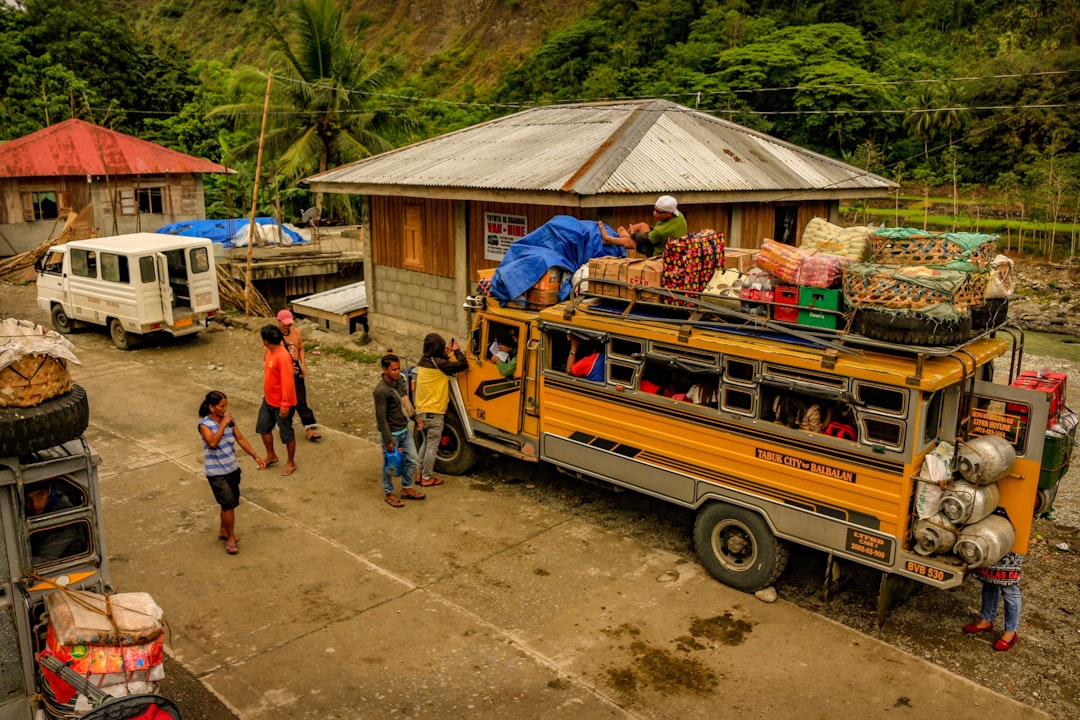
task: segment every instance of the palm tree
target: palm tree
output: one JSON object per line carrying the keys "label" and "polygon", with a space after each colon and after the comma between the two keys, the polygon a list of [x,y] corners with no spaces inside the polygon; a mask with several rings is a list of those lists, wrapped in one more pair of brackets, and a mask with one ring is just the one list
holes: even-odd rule
{"label": "palm tree", "polygon": [[[350,38],[344,26],[343,13],[333,0],[293,0],[288,14],[293,24],[291,37],[274,27],[269,27],[276,60],[284,69],[274,72],[265,141],[266,152],[272,159],[272,173],[290,182],[392,148],[383,135],[395,122],[395,118],[375,107],[372,98],[398,74],[397,62],[375,63],[361,50],[359,39],[368,24],[364,17]],[[212,113],[222,114],[236,121],[250,123],[257,133],[264,103],[260,100],[216,108]],[[241,69],[241,80],[266,85],[267,73],[251,68]],[[236,156],[254,156],[259,145],[256,139],[236,148]],[[316,193],[316,217],[321,216],[324,198],[321,193]],[[342,202],[342,211],[351,216],[351,204]]]}

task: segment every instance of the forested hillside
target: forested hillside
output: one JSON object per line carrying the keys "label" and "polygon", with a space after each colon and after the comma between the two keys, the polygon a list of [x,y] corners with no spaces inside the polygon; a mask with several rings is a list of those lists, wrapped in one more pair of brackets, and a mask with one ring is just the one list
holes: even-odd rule
{"label": "forested hillside", "polygon": [[[631,97],[663,97],[744,124],[880,173],[921,194],[936,189],[959,198],[990,194],[1031,220],[1072,220],[1080,203],[1080,6],[1072,0],[761,0],[598,0],[584,5],[563,0],[287,0],[71,0],[65,4],[25,0],[25,8],[0,10],[0,139],[9,139],[74,115],[237,167],[243,182],[251,170],[268,68],[276,75],[267,166],[289,202],[308,203],[303,191],[289,188],[305,173],[535,104]],[[342,125],[350,141],[300,147],[304,127],[339,139]],[[218,195],[214,212],[227,212]]]}

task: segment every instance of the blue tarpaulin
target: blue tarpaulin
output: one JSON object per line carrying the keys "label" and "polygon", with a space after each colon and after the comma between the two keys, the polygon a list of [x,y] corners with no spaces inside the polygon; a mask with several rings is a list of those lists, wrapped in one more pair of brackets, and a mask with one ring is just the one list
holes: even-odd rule
{"label": "blue tarpaulin", "polygon": [[604,244],[596,220],[580,220],[570,216],[559,215],[510,245],[504,258],[494,272],[491,285],[492,297],[508,302],[517,299],[542,278],[549,268],[560,267],[569,271],[560,289],[559,300],[567,300],[572,290],[572,273],[592,258],[606,256],[625,257],[626,251],[622,246]]}
{"label": "blue tarpaulin", "polygon": [[[227,219],[186,221],[169,224],[157,229],[156,233],[211,239],[215,243],[221,243],[227,248],[247,246],[249,218],[234,218]],[[276,228],[264,226],[276,226],[277,220],[271,217],[257,217],[254,222],[261,227],[255,244],[262,244],[269,238],[273,237],[276,245]],[[281,230],[285,238],[284,244],[302,244],[310,242],[292,230],[282,226]],[[234,241],[235,237],[240,242]]]}

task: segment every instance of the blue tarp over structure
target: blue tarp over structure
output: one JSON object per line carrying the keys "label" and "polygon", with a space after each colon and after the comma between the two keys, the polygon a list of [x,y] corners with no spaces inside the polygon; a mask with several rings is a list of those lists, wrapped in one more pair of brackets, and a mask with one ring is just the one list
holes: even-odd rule
{"label": "blue tarp over structure", "polygon": [[[185,221],[169,224],[157,229],[155,233],[205,238],[223,244],[225,248],[229,248],[246,245],[248,218]],[[285,244],[303,244],[310,242],[294,231],[282,226],[282,233],[287,236]],[[276,218],[268,217],[257,217],[254,222],[261,226],[272,226],[277,224]],[[242,230],[244,241],[238,244],[233,242],[233,238]],[[260,244],[261,238],[257,238],[256,244]]]}
{"label": "blue tarp over structure", "polygon": [[625,257],[627,251],[619,245],[604,245],[596,220],[580,220],[571,216],[559,215],[510,245],[504,258],[494,272],[491,285],[492,296],[503,301],[512,301],[523,295],[552,267],[560,267],[570,271],[560,289],[559,300],[566,300],[572,292],[572,273],[592,258],[606,256]]}

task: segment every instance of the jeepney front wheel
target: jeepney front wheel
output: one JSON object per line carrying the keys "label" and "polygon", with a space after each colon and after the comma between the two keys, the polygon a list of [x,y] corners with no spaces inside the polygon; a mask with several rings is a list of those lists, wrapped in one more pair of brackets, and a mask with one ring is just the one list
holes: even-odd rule
{"label": "jeepney front wheel", "polygon": [[[453,475],[463,475],[474,467],[478,459],[478,449],[468,441],[463,425],[454,412],[448,412],[444,418],[444,425],[435,463],[435,472]],[[418,450],[422,441],[422,433],[417,431],[415,437]]]}
{"label": "jeepney front wheel", "polygon": [[141,335],[135,333],[131,333],[126,330],[118,319],[112,318],[109,322],[108,328],[112,341],[117,348],[125,351],[133,349],[138,346]]}
{"label": "jeepney front wheel", "polygon": [[694,531],[695,547],[701,562],[714,578],[734,588],[747,592],[755,592],[772,584],[782,573],[788,561],[788,545],[774,536],[765,520],[757,513],[741,507],[717,502],[704,506],[697,516]]}

